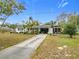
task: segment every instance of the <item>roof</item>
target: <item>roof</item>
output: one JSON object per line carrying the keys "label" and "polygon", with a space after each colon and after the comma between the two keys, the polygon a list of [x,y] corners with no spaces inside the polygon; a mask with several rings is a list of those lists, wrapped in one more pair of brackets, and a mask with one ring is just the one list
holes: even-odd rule
{"label": "roof", "polygon": [[41,25],[37,26],[33,26],[32,28],[50,28],[52,26],[48,25]]}
{"label": "roof", "polygon": [[[51,25],[40,25],[38,26],[34,26],[31,28],[51,28]],[[54,27],[58,27],[60,26],[54,25]]]}

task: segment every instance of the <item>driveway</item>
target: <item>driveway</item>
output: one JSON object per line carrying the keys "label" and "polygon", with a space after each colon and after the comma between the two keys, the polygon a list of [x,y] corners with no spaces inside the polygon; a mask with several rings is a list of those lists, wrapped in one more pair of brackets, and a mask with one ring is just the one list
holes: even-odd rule
{"label": "driveway", "polygon": [[0,52],[0,59],[30,59],[30,57],[33,53],[43,41],[46,37],[48,35],[44,34],[41,34],[37,35],[21,43],[16,45],[3,50]]}

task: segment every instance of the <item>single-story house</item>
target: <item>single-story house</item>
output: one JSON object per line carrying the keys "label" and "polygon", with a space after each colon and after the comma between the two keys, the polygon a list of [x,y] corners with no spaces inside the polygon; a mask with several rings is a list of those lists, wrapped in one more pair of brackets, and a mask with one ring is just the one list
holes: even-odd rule
{"label": "single-story house", "polygon": [[16,29],[15,27],[15,32],[19,33],[23,33],[28,31],[27,28],[24,28],[23,25],[17,25]]}
{"label": "single-story house", "polygon": [[45,33],[48,34],[46,33],[50,34],[54,34],[52,33],[56,34],[61,32],[61,28],[60,27],[55,25],[56,26],[51,27],[51,25],[38,25],[40,26],[36,26],[32,27],[33,30],[37,30],[38,28],[39,33]]}

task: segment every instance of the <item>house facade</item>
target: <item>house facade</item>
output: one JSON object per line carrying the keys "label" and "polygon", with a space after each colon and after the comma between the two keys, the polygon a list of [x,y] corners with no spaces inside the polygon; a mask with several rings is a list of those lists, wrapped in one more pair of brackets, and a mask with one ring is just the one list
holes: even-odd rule
{"label": "house facade", "polygon": [[51,27],[51,25],[40,25],[38,26],[34,26],[33,29],[35,30],[36,29],[37,30],[38,28],[39,33],[52,34],[57,34],[61,32],[61,28],[59,26],[55,26]]}
{"label": "house facade", "polygon": [[17,25],[16,29],[15,27],[15,32],[19,33],[23,33],[28,31],[27,28],[24,28],[23,25]]}

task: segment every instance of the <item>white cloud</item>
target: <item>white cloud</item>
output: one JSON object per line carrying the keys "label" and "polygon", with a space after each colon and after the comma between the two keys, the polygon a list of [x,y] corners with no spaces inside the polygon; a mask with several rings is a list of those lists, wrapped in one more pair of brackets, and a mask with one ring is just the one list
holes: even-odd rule
{"label": "white cloud", "polygon": [[68,6],[68,1],[66,0],[60,0],[62,1],[58,1],[58,8],[62,8],[66,6],[67,4]]}
{"label": "white cloud", "polygon": [[60,8],[62,4],[64,1],[64,0],[59,1],[61,0],[59,0],[58,3],[58,8]]}
{"label": "white cloud", "polygon": [[66,7],[64,6],[68,5],[68,2],[66,2],[62,4],[62,7]]}

